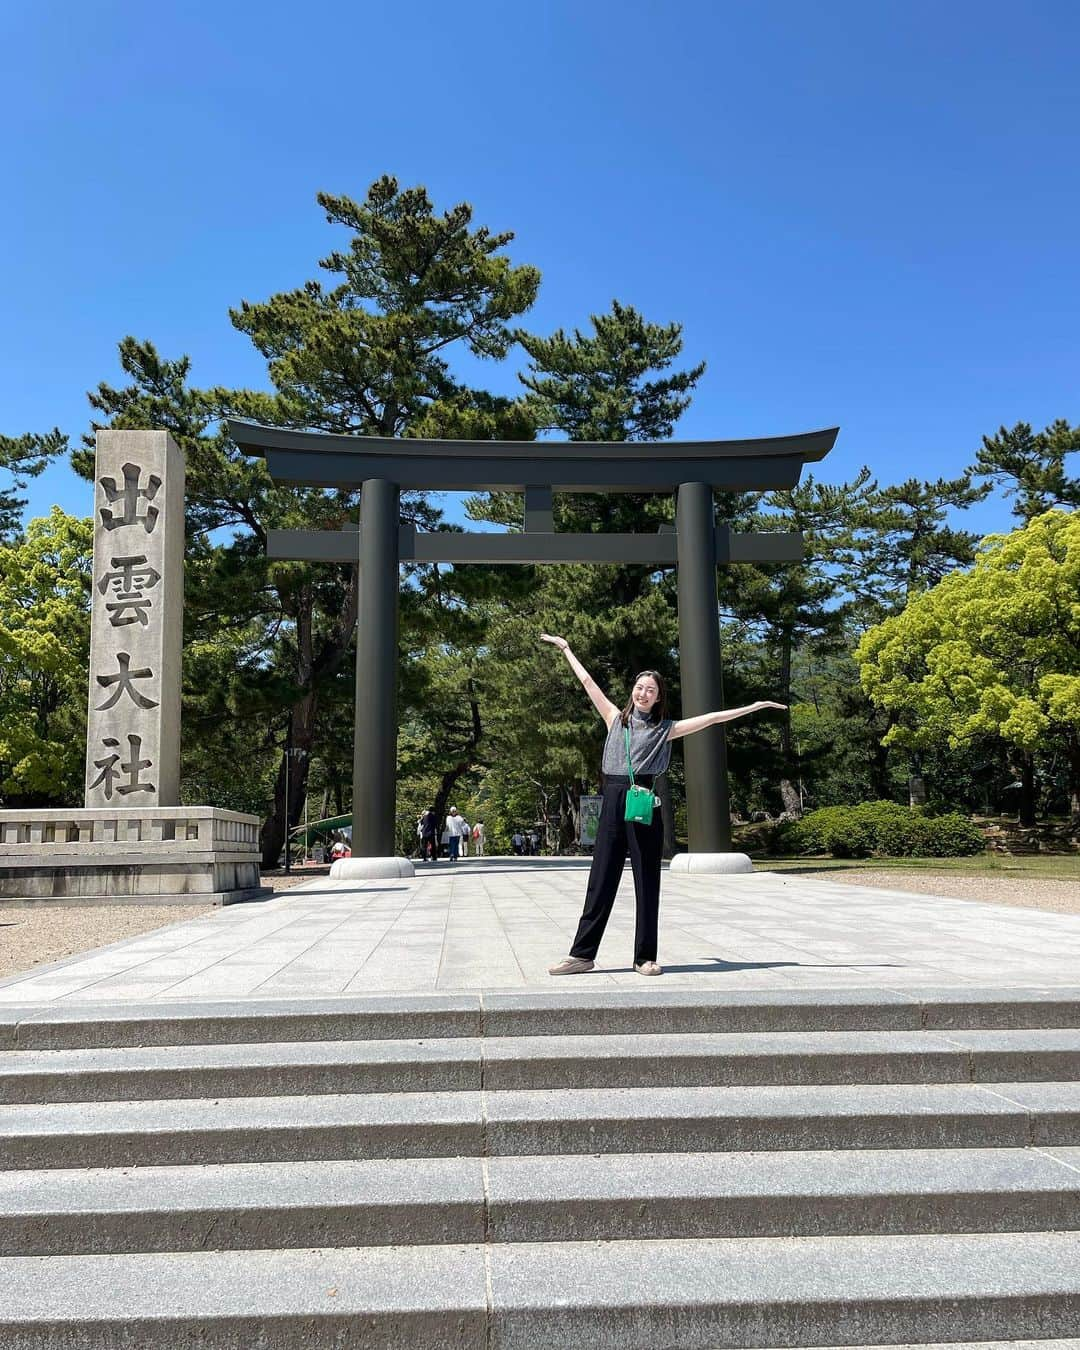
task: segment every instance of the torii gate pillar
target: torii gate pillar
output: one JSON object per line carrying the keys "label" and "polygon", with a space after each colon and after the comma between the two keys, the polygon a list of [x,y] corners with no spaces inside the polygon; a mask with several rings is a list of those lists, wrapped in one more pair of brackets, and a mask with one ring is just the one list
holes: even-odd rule
{"label": "torii gate pillar", "polygon": [[352,850],[355,857],[390,860],[395,852],[396,749],[397,723],[399,553],[399,488],[384,479],[365,480],[361,490],[353,777],[353,817]]}
{"label": "torii gate pillar", "polygon": [[[676,497],[677,577],[682,706],[681,715],[688,718],[724,707],[717,609],[715,512],[712,488],[705,482],[680,484]],[[729,854],[732,848],[727,782],[726,738],[723,727],[716,725],[685,739],[684,748],[689,855]]]}

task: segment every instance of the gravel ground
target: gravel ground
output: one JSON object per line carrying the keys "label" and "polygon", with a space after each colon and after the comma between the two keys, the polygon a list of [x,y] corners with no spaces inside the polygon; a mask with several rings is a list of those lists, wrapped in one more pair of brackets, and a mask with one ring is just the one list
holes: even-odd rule
{"label": "gravel ground", "polygon": [[[112,905],[86,906],[0,903],[0,978],[80,952],[201,915],[213,907],[205,905],[137,906]],[[868,868],[822,872],[819,879],[844,883],[1042,909],[1062,913],[1080,913],[1080,884],[1072,880],[941,875]],[[328,867],[310,867],[290,874],[270,873],[262,881],[276,891],[328,873]]]}
{"label": "gravel ground", "polygon": [[0,904],[0,977],[22,972],[40,964],[55,962],[71,955],[201,915],[213,907],[205,905],[132,906],[118,905],[83,906],[28,904]]}
{"label": "gravel ground", "polygon": [[860,869],[831,870],[820,874],[821,879],[858,885],[1040,909],[1060,913],[1080,913],[1080,884],[1076,880],[1044,878],[1016,878],[944,874],[938,875],[917,871]]}

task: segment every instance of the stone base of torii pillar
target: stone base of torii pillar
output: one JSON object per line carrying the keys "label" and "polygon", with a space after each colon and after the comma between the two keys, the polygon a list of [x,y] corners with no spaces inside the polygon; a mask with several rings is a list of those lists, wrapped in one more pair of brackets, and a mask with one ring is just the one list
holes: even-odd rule
{"label": "stone base of torii pillar", "polygon": [[753,865],[748,855],[739,852],[697,853],[689,852],[675,855],[671,860],[669,870],[673,873],[708,874],[742,874],[754,872]]}
{"label": "stone base of torii pillar", "polygon": [[330,870],[330,880],[360,880],[394,878],[406,878],[415,876],[415,869],[411,861],[403,857],[391,856],[387,857],[356,857],[340,859],[333,863]]}

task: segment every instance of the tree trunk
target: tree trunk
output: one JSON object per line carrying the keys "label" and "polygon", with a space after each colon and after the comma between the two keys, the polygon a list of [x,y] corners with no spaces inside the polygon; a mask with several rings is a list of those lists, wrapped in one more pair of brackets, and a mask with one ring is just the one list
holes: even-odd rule
{"label": "tree trunk", "polygon": [[[275,868],[289,830],[298,823],[307,789],[307,782],[315,731],[316,695],[310,690],[291,710],[286,745],[275,783],[273,808],[262,826],[260,841],[263,869]],[[288,789],[288,801],[286,805],[286,782]]]}
{"label": "tree trunk", "polygon": [[801,798],[798,788],[798,766],[791,726],[791,714],[790,710],[793,631],[790,625],[785,624],[781,630],[780,701],[787,705],[780,724],[781,750],[781,774],[779,786],[783,812],[790,817],[799,818],[802,814]]}
{"label": "tree trunk", "polygon": [[450,802],[451,794],[460,778],[481,763],[478,747],[482,734],[482,725],[480,717],[479,704],[473,692],[472,681],[469,686],[471,717],[472,727],[470,740],[460,753],[460,758],[442,775],[432,808],[439,823],[439,836],[441,840],[443,826]]}
{"label": "tree trunk", "polygon": [[[358,595],[358,566],[350,568],[341,610],[331,635],[316,656],[314,648],[313,619],[314,598],[310,586],[300,586],[293,597],[282,595],[282,608],[295,616],[297,653],[296,683],[303,692],[289,712],[286,748],[293,748],[287,775],[284,757],[276,779],[271,812],[261,828],[260,843],[263,868],[275,868],[290,827],[296,825],[305,796],[318,708],[318,689],[321,679],[333,673],[348,651],[356,619]],[[288,799],[286,803],[286,779],[288,783]]]}
{"label": "tree trunk", "polygon": [[436,817],[438,828],[438,837],[441,846],[442,835],[453,792],[458,781],[473,765],[471,757],[460,760],[442,775],[432,808]]}
{"label": "tree trunk", "polygon": [[559,806],[560,814],[558,832],[557,851],[562,854],[567,852],[576,845],[580,832],[580,802],[586,786],[582,781],[576,780],[569,785],[563,784],[559,786]]}
{"label": "tree trunk", "polygon": [[1073,733],[1068,738],[1066,745],[1067,761],[1070,823],[1074,830],[1080,827],[1080,735]]}
{"label": "tree trunk", "polygon": [[1036,823],[1036,788],[1034,758],[1032,751],[1019,751],[1020,791],[1018,809],[1018,823],[1025,827],[1034,827]]}

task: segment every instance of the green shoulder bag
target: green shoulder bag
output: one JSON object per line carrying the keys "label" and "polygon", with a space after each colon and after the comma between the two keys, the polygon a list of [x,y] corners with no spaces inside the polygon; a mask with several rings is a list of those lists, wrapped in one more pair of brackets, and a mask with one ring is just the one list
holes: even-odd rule
{"label": "green shoulder bag", "polygon": [[654,808],[654,795],[652,789],[635,785],[630,756],[630,737],[629,726],[624,727],[628,773],[631,785],[627,790],[625,803],[624,818],[626,822],[648,825],[652,823]]}

